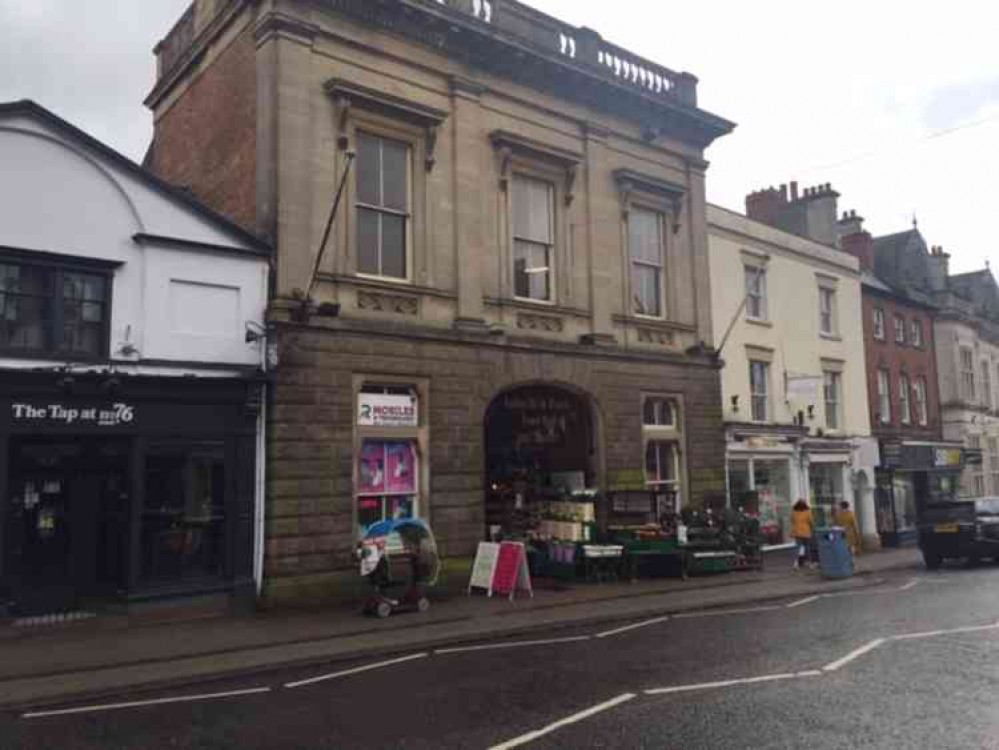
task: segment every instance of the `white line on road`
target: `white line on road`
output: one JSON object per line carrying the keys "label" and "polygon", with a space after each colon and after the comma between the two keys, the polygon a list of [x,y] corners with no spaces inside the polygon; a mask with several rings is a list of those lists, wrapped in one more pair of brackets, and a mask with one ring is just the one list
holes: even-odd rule
{"label": "white line on road", "polygon": [[776,674],[750,678],[742,678],[730,680],[652,689],[644,691],[647,695],[662,695],[722,688],[744,685],[778,681],[801,678],[821,676],[822,672],[815,670],[808,671]]}
{"label": "white line on road", "polygon": [[579,636],[515,642],[479,645],[473,646],[438,649],[434,651],[434,655],[440,655],[470,652],[523,647],[554,644],[577,642],[590,640],[592,636],[587,635],[585,636]]}
{"label": "white line on road", "polygon": [[946,635],[999,630],[999,622],[991,625],[967,627],[945,630],[940,630],[891,636],[889,640],[900,640],[921,639]]}
{"label": "white line on road", "polygon": [[821,595],[815,595],[787,604],[785,608],[794,608],[805,605],[818,600],[823,597]]}
{"label": "white line on road", "polygon": [[829,664],[823,667],[823,671],[828,672],[836,671],[863,655],[879,647],[885,642],[886,638],[878,638],[859,648],[844,657]]}
{"label": "white line on road", "polygon": [[920,583],[920,579],[911,579],[908,583],[896,590],[901,591],[906,591],[911,589],[915,587]]}
{"label": "white line on road", "polygon": [[271,687],[256,688],[209,694],[182,696],[121,703],[97,705],[47,711],[31,712],[23,714],[22,719],[31,719],[67,715],[117,710],[175,703],[204,701],[271,692]]}
{"label": "white line on road", "polygon": [[626,693],[611,700],[585,710],[549,725],[539,730],[531,732],[493,747],[489,750],[508,750],[531,742],[566,726],[573,724],[607,710],[611,709],[636,697],[635,693]]}
{"label": "white line on road", "polygon": [[674,615],[674,619],[690,619],[708,617],[713,617],[771,611],[784,609],[784,606],[761,606],[757,607],[723,610],[682,613]]}
{"label": "white line on road", "polygon": [[671,618],[669,615],[660,617],[632,624],[597,634],[595,637],[600,639],[630,631],[644,627],[669,621]]}
{"label": "white line on road", "polygon": [[378,669],[419,659],[423,659],[428,657],[430,653],[421,653],[382,662],[315,677],[285,684],[285,688],[292,689],[325,681]]}

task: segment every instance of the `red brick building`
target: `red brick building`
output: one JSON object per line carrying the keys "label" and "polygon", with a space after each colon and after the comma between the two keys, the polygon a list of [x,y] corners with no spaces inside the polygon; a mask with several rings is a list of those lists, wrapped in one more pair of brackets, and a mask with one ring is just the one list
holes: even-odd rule
{"label": "red brick building", "polygon": [[917,505],[948,487],[952,468],[945,459],[953,453],[953,447],[942,442],[934,321],[937,309],[933,301],[933,259],[918,229],[874,239],[863,227],[863,218],[850,211],[838,222],[841,248],[859,258],[863,274],[862,297],[870,415],[873,434],[880,440],[881,456],[876,497],[879,533],[884,544],[891,546],[914,539]]}

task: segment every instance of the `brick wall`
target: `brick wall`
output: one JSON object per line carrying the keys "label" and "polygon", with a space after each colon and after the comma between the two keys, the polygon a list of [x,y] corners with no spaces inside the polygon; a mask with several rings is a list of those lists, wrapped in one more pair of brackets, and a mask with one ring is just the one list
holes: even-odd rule
{"label": "brick wall", "polygon": [[518,384],[541,383],[563,384],[589,396],[595,406],[608,475],[616,471],[643,469],[640,393],[651,391],[681,394],[684,403],[685,461],[690,479],[690,500],[697,500],[705,490],[724,490],[724,442],[719,374],[709,367],[643,360],[628,356],[598,357],[581,352],[553,353],[453,341],[428,341],[288,327],[281,333],[281,364],[276,373],[269,427],[268,496],[265,575],[269,589],[289,584],[295,577],[316,580],[353,568],[353,381],[354,374],[424,378],[429,381],[430,518],[444,556],[470,556],[484,535],[485,413],[494,396]]}
{"label": "brick wall", "polygon": [[256,70],[252,32],[248,29],[241,34],[197,75],[188,89],[155,122],[151,169],[158,175],[174,185],[189,188],[207,205],[251,231],[256,231]]}
{"label": "brick wall", "polygon": [[[938,439],[941,435],[941,427],[933,319],[928,310],[885,295],[876,295],[864,290],[863,297],[864,330],[871,425],[873,433],[880,438],[899,439]],[[911,400],[913,424],[908,426],[901,425],[899,418],[899,374],[906,373],[914,387],[918,377],[925,377],[927,382],[927,403],[928,425],[924,427],[918,426],[914,396]],[[882,425],[877,418],[879,403],[877,385],[878,369],[886,369],[890,374],[892,405],[892,424]],[[922,321],[923,347],[895,343],[894,321],[896,314],[906,320],[906,336],[909,337],[909,323],[914,320]],[[883,341],[874,339],[873,318],[875,308],[883,309],[885,321],[885,336]]]}

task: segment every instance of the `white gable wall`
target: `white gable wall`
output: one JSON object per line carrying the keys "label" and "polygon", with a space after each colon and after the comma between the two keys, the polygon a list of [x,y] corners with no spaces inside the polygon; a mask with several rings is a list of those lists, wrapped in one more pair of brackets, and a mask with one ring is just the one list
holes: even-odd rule
{"label": "white gable wall", "polygon": [[[242,249],[249,247],[243,238],[155,188],[125,168],[38,119],[23,116],[0,118],[0,246],[122,262],[114,274],[110,342],[112,360],[176,360],[185,362],[242,365],[260,364],[259,345],[247,346],[244,340],[246,322],[261,322],[267,301],[267,259],[244,254],[179,248],[151,242],[141,245],[132,239],[135,234],[159,235],[182,241]],[[1,366],[35,366],[39,363],[13,359],[0,361]],[[139,352],[134,356],[119,355],[121,345],[128,342]]]}

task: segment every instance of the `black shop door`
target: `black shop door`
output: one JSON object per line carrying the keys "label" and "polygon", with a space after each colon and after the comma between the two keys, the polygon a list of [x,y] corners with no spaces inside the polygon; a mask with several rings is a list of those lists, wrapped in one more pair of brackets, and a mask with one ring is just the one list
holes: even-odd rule
{"label": "black shop door", "polygon": [[24,441],[13,441],[11,448],[11,482],[8,495],[8,526],[11,535],[7,569],[15,575],[15,612],[21,616],[67,612],[79,609],[92,598],[112,597],[123,583],[128,499],[126,492],[127,444],[119,441]]}

